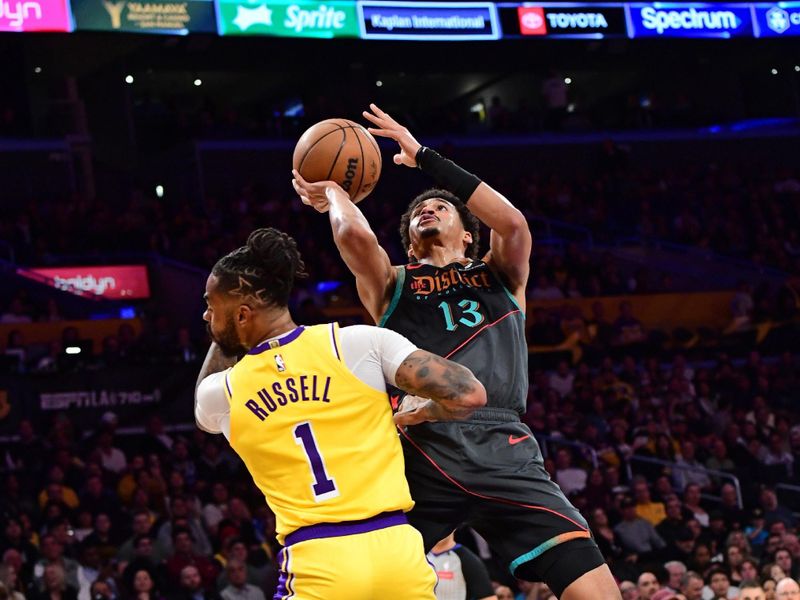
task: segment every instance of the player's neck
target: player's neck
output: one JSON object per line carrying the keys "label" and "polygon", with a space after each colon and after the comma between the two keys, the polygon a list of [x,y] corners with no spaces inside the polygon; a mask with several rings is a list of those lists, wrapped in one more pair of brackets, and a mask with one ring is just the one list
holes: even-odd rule
{"label": "player's neck", "polygon": [[425,247],[421,248],[418,257],[418,263],[427,264],[434,266],[441,267],[457,262],[464,264],[470,261],[464,255],[463,249],[444,246],[435,244],[432,244]]}
{"label": "player's neck", "polygon": [[272,310],[264,315],[263,321],[254,333],[252,348],[267,340],[275,338],[287,333],[297,328],[296,324],[293,320],[290,313],[286,308]]}

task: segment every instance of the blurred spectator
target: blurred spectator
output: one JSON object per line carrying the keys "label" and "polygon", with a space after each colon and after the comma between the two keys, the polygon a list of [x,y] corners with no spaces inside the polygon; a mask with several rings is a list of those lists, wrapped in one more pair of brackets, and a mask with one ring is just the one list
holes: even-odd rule
{"label": "blurred spectator", "polygon": [[157,588],[156,582],[151,572],[143,567],[135,571],[131,580],[128,593],[131,600],[158,600],[162,597]]}
{"label": "blurred spectator", "polygon": [[674,592],[679,594],[681,587],[681,583],[688,571],[686,565],[680,561],[669,561],[664,564],[664,567],[668,574],[668,578],[666,586]]}
{"label": "blurred spectator", "polygon": [[0,323],[17,324],[31,323],[33,319],[25,307],[22,298],[16,295],[10,302],[5,312],[0,315]]}
{"label": "blurred spectator", "polygon": [[703,490],[707,490],[711,488],[711,480],[705,469],[704,465],[697,460],[695,453],[695,446],[693,442],[689,440],[684,440],[681,444],[681,452],[673,472],[673,482],[677,489],[685,489],[690,483],[698,486]]}
{"label": "blurred spectator", "polygon": [[180,581],[182,592],[189,592],[193,597],[202,587],[206,590],[215,590],[216,573],[217,569],[209,558],[194,553],[192,535],[189,529],[182,529],[176,528],[172,533],[174,552],[166,562],[167,573],[171,581]]}
{"label": "blurred spectator", "polygon": [[701,600],[703,597],[704,581],[702,576],[696,572],[690,570],[684,577],[681,583],[681,591],[687,600]]}
{"label": "blurred spectator", "polygon": [[632,498],[626,497],[621,502],[622,521],[615,526],[614,532],[619,538],[624,549],[630,552],[640,555],[649,555],[653,552],[665,547],[665,543],[650,523],[637,515],[635,502]]}
{"label": "blurred spectator", "polygon": [[232,558],[225,567],[225,570],[229,583],[220,593],[223,600],[265,600],[263,592],[257,587],[247,582],[247,565],[243,562]]}
{"label": "blurred spectator", "polygon": [[646,520],[654,526],[662,522],[666,517],[664,504],[660,502],[652,502],[650,491],[647,481],[642,478],[635,480],[633,488],[636,504],[636,512],[638,516]]}
{"label": "blurred spectator", "polygon": [[122,543],[116,555],[118,560],[122,562],[130,562],[137,554],[136,543],[138,538],[147,537],[150,541],[150,554],[154,562],[160,563],[170,554],[162,546],[158,540],[150,536],[152,525],[150,514],[148,510],[140,510],[133,513],[132,520],[132,535]]}
{"label": "blurred spectator", "polygon": [[660,589],[660,585],[656,577],[653,573],[646,571],[639,576],[637,583],[640,600],[651,600],[654,594]]}
{"label": "blurred spectator", "polygon": [[[64,556],[64,546],[51,534],[45,534],[41,539],[41,557],[33,567],[33,580],[38,590],[44,590],[49,584],[52,589],[60,588],[62,582],[76,594],[79,584],[77,576],[79,565],[75,560]],[[49,565],[56,565],[60,569],[49,572],[50,581],[48,585],[43,581]]]}
{"label": "blurred spectator", "polygon": [[190,564],[182,567],[178,573],[179,588],[170,598],[170,600],[220,600],[219,594],[216,591],[205,586],[198,567]]}
{"label": "blurred spectator", "polygon": [[624,345],[643,342],[645,339],[645,331],[641,322],[633,316],[633,311],[631,303],[627,301],[622,301],[619,307],[619,316],[614,323],[614,338],[617,344]]}
{"label": "blurred spectator", "polygon": [[77,600],[77,591],[74,585],[71,584],[65,575],[65,571],[62,565],[57,563],[50,563],[42,567],[41,583],[39,588],[28,596],[33,600]]}
{"label": "blurred spectator", "polygon": [[112,431],[103,431],[99,436],[97,440],[97,447],[99,451],[103,468],[117,475],[126,469],[126,458],[123,452],[118,448],[113,445],[114,440]]}
{"label": "blurred spectator", "polygon": [[777,600],[796,600],[800,599],[800,586],[798,582],[788,577],[787,577],[777,582],[775,589],[775,596]]}
{"label": "blurred spectator", "polygon": [[787,527],[792,528],[796,525],[794,517],[789,509],[779,504],[775,491],[771,488],[766,487],[761,491],[760,498],[760,505],[764,512],[763,515],[766,529],[770,529],[773,523],[778,522],[782,523]]}
{"label": "blurred spectator", "polygon": [[4,586],[8,600],[25,600],[22,584],[17,571],[13,566],[5,563],[0,563],[0,586]]}
{"label": "blurred spectator", "polygon": [[577,491],[582,491],[586,486],[587,474],[584,469],[577,468],[572,466],[572,453],[567,449],[562,448],[557,451],[556,458],[556,480],[558,484],[567,496]]}
{"label": "blurred spectator", "polygon": [[728,573],[722,568],[716,567],[711,569],[706,577],[707,584],[703,591],[703,600],[736,600],[739,596],[739,589],[731,585]]}

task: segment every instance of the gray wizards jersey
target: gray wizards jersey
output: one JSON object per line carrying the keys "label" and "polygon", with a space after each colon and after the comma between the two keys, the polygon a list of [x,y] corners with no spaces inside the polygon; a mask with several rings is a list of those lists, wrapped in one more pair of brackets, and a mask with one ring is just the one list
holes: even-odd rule
{"label": "gray wizards jersey", "polygon": [[440,355],[468,367],[486,388],[488,400],[486,408],[513,410],[521,415],[525,412],[528,386],[528,354],[525,336],[525,316],[514,298],[485,262],[473,261],[466,265],[455,263],[442,267],[423,264],[411,264],[398,268],[396,285],[392,299],[379,325],[402,334],[420,348]]}

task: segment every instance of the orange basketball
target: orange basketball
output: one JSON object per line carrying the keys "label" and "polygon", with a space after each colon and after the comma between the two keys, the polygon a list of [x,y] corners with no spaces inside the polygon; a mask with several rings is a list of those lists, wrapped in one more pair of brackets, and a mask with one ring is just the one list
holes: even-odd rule
{"label": "orange basketball", "polygon": [[347,192],[354,203],[360,202],[375,188],[381,172],[382,162],[380,150],[374,137],[361,124],[345,119],[328,119],[317,123],[304,132],[296,144],[293,155],[293,168],[299,171],[303,178],[310,182],[330,180],[337,182]]}

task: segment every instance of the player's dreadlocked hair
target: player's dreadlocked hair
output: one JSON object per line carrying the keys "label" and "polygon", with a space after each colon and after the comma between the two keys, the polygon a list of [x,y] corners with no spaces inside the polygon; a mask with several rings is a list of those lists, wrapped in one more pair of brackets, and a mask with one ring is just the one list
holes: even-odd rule
{"label": "player's dreadlocked hair", "polygon": [[404,250],[408,249],[411,243],[409,231],[411,216],[414,210],[421,202],[433,198],[441,198],[454,206],[459,214],[464,230],[472,234],[472,242],[465,248],[465,257],[472,259],[477,259],[479,250],[480,225],[477,219],[460,199],[452,193],[446,190],[433,188],[425,191],[414,198],[401,218],[399,230]]}
{"label": "player's dreadlocked hair", "polygon": [[218,278],[220,291],[241,297],[244,302],[253,302],[256,306],[267,304],[282,307],[287,306],[290,293],[297,278],[306,276],[303,262],[294,239],[288,235],[274,228],[260,228],[250,234],[245,245],[230,253],[219,260],[212,269],[212,274]]}

